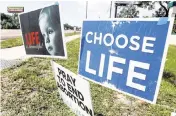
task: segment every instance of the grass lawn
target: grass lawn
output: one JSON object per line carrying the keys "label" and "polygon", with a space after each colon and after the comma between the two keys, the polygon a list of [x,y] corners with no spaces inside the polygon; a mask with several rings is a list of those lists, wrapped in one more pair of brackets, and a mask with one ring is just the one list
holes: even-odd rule
{"label": "grass lawn", "polygon": [[[17,38],[5,40],[1,42],[0,41],[1,47],[1,49],[15,47],[15,46],[19,46],[23,45],[23,42],[21,37],[19,37]],[[66,38],[68,36],[72,36],[78,34],[80,34],[80,32],[75,32],[77,33],[65,33]]]}
{"label": "grass lawn", "polygon": [[[53,75],[50,63],[51,58],[30,58],[18,66],[1,71],[1,112],[2,116],[14,116],[18,115],[31,116],[45,115],[54,116],[75,116],[67,106],[59,98],[55,81]],[[165,70],[170,71],[175,75],[170,75],[162,79],[162,81],[158,98],[156,105],[152,105],[141,101],[131,97],[124,95],[112,90],[90,82],[93,105],[95,116],[100,116],[101,113],[104,116],[135,116],[142,116],[170,116],[170,114],[176,106],[176,86],[173,82],[172,79],[176,77],[173,67],[176,66],[176,62],[173,62],[176,57],[174,57],[176,49],[176,46],[169,46],[168,59],[166,62]],[[62,60],[54,59],[54,61],[67,68],[75,73],[77,72],[78,65],[79,47],[80,40],[76,38],[73,42],[67,43],[68,56],[68,60]]]}
{"label": "grass lawn", "polygon": [[17,46],[19,46],[23,45],[23,42],[21,37],[19,37],[17,38],[5,40],[1,42],[0,41],[1,47],[1,49],[5,48],[9,48]]}
{"label": "grass lawn", "polygon": [[74,32],[72,33],[65,33],[65,36],[71,36],[76,35],[81,33],[79,32]]}
{"label": "grass lawn", "polygon": [[168,52],[168,56],[166,61],[165,70],[169,71],[167,72],[172,72],[175,76],[176,74],[176,46],[170,46]]}

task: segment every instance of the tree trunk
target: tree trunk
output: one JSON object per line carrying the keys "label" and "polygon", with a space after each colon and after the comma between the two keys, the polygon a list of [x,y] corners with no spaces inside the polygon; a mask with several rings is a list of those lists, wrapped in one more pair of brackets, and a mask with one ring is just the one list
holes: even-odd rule
{"label": "tree trunk", "polygon": [[164,17],[168,17],[169,13],[169,9],[166,8],[162,3],[162,1],[159,1],[160,6],[164,9],[166,14],[165,15]]}

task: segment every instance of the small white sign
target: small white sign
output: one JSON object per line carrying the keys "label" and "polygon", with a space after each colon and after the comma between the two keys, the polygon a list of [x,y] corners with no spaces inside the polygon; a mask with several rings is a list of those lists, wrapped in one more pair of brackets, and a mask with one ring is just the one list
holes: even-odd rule
{"label": "small white sign", "polygon": [[90,87],[89,82],[77,76],[74,73],[52,61],[51,60],[52,67],[53,69],[56,82],[60,95],[60,96],[63,100],[66,105],[71,108],[72,111],[79,116],[94,116],[92,104],[91,98]]}

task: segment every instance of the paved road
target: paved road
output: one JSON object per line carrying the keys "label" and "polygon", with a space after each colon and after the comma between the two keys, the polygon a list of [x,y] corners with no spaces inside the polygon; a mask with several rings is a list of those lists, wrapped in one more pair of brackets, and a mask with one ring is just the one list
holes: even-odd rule
{"label": "paved road", "polygon": [[[25,51],[25,50],[24,46],[20,46],[11,48],[4,49],[0,49],[0,57],[1,55],[0,62],[1,62],[0,66],[0,70],[16,65],[20,64],[22,61],[30,57],[28,56],[26,56]],[[73,35],[75,36],[70,36],[65,38],[66,42],[69,42],[80,37],[80,35]]]}
{"label": "paved road", "polygon": [[[1,32],[1,36],[0,41],[5,40],[11,38],[21,37],[22,36],[21,31],[20,29],[2,29]],[[75,31],[71,30],[64,30],[64,33],[72,33]]]}
{"label": "paved road", "polygon": [[1,40],[5,40],[11,38],[21,37],[21,31],[20,30],[12,29],[2,29],[1,32]]}
{"label": "paved road", "polygon": [[[4,29],[2,30],[1,31],[1,37],[0,41],[11,38],[14,38],[22,36],[21,34],[21,30],[19,29],[10,29],[6,30],[8,29]],[[176,45],[176,35],[172,35],[169,39],[169,44]],[[71,33],[75,31],[71,30],[66,30],[63,32],[67,33]]]}

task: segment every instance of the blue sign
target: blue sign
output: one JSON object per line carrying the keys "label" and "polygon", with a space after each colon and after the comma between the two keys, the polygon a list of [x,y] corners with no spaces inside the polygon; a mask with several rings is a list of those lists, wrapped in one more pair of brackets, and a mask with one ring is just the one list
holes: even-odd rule
{"label": "blue sign", "polygon": [[164,63],[168,46],[165,46],[166,44],[167,37],[170,21],[166,20],[152,19],[120,19],[116,20],[104,20],[88,21],[90,20],[83,21],[81,44],[79,64],[79,75],[80,75],[87,79],[100,84],[104,86],[121,92],[146,101],[150,103],[156,103],[156,101],[163,71]]}

